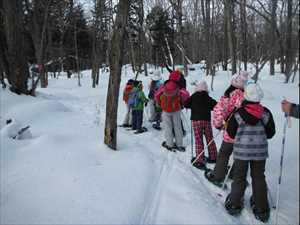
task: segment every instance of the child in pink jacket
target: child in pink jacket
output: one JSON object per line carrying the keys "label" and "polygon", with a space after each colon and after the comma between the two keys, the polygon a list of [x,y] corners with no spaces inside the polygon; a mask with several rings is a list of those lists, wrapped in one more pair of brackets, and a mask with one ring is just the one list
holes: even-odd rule
{"label": "child in pink jacket", "polygon": [[228,134],[225,129],[226,123],[232,115],[235,109],[239,108],[244,99],[244,86],[248,79],[248,72],[242,71],[232,77],[231,84],[225,92],[213,110],[213,124],[215,128],[224,130],[223,137],[223,141],[220,148],[218,155],[216,164],[213,170],[208,170],[205,172],[205,176],[209,181],[218,186],[222,186],[223,181],[226,175],[228,162],[233,150],[233,145],[234,141]]}

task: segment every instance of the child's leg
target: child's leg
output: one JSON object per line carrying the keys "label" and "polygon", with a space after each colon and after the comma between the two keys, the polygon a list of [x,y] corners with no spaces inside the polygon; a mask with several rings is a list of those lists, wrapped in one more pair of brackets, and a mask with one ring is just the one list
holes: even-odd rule
{"label": "child's leg", "polygon": [[181,118],[180,111],[176,112],[172,112],[171,115],[172,113],[172,121],[174,129],[175,137],[175,139],[177,147],[182,147],[183,145],[183,131],[181,125]]}
{"label": "child's leg", "polygon": [[223,181],[225,177],[227,172],[227,168],[228,162],[233,150],[233,145],[232,143],[228,143],[223,141],[217,157],[216,165],[215,165],[213,173],[216,181]]}
{"label": "child's leg", "polygon": [[264,173],[265,171],[265,166],[266,160],[261,160],[263,161],[251,161],[250,166],[251,170],[252,186],[253,194],[253,198],[255,205],[256,210],[261,211],[259,212],[264,212],[269,210],[269,207],[267,195],[267,186]]}
{"label": "child's leg", "polygon": [[135,130],[137,129],[137,113],[136,115],[137,110],[132,110],[132,129]]}
{"label": "child's leg", "polygon": [[164,134],[167,146],[172,147],[173,145],[173,127],[172,118],[172,114],[164,112],[163,111],[162,118],[163,116],[163,120]]}
{"label": "child's leg", "polygon": [[141,130],[142,129],[143,117],[143,110],[137,110],[137,123],[136,121],[137,125],[137,130]]}
{"label": "child's leg", "polygon": [[242,207],[243,205],[243,198],[247,183],[246,179],[247,175],[249,161],[239,160],[235,160],[235,167],[233,181],[231,185],[231,189],[230,198],[231,201],[234,206]]}
{"label": "child's leg", "polygon": [[210,145],[208,147],[209,154],[209,158],[212,160],[216,160],[217,156],[217,150],[216,145],[213,139],[213,136],[212,129],[210,121],[202,121],[204,129],[204,134],[206,139],[206,143],[209,144],[210,142]]}
{"label": "child's leg", "polygon": [[200,154],[202,153],[202,154],[198,159],[197,162],[202,163],[204,163],[204,152],[203,154],[202,152],[204,148],[203,143],[203,129],[201,125],[201,121],[192,121],[192,125],[195,139],[195,143],[196,157]]}

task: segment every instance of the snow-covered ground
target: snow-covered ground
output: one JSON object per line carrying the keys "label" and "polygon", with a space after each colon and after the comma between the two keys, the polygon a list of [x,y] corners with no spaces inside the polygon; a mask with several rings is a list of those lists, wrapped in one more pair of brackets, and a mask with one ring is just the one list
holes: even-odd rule
{"label": "snow-covered ground", "polygon": [[[223,204],[227,191],[222,191],[205,180],[203,172],[190,167],[190,131],[189,112],[184,110],[182,115],[188,133],[184,140],[187,150],[184,154],[167,152],[160,146],[163,139],[163,131],[153,130],[147,119],[148,113],[146,109],[144,124],[150,131],[137,135],[123,128],[118,129],[118,151],[112,151],[103,144],[103,137],[108,74],[101,74],[99,87],[91,88],[90,71],[84,71],[82,81],[82,87],[78,87],[76,77],[70,78],[49,79],[49,87],[45,89],[38,89],[37,97],[19,96],[1,89],[0,138],[1,143],[0,158],[0,224],[7,224],[260,224],[251,213],[249,202],[252,187],[248,187],[245,196],[245,208],[240,216],[236,218],[227,214]],[[284,118],[280,108],[280,102],[284,95],[288,100],[299,102],[298,76],[294,84],[283,84],[283,75],[269,76],[267,67],[262,74],[259,82],[264,90],[265,96],[263,102],[273,113],[277,131],[275,137],[269,141],[269,157],[266,168],[267,181],[273,203],[275,203],[280,164],[281,145],[283,134]],[[280,191],[279,224],[299,224],[299,120],[291,119],[291,127],[287,131],[282,182]],[[214,90],[209,93],[218,100],[229,83],[230,75],[226,72],[218,72],[214,82]],[[133,76],[129,69],[124,69],[119,100],[118,121],[121,125],[126,110],[121,98],[122,90],[127,80]],[[10,134],[27,125],[32,136],[21,140],[9,138]],[[193,92],[192,81],[206,79],[201,70],[195,70],[187,77],[188,91]],[[150,78],[141,76],[147,95]],[[275,210],[272,210],[270,224],[275,224]],[[222,138],[220,134],[215,139],[219,148]],[[13,123],[6,125],[6,119],[12,119]],[[163,78],[167,78],[166,71]],[[213,134],[219,133],[215,129]]]}

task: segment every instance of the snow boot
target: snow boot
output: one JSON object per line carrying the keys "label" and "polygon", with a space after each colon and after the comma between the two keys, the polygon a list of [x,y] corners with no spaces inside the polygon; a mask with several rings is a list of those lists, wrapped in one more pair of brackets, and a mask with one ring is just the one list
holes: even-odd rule
{"label": "snow boot", "polygon": [[121,127],[128,128],[132,126],[133,125],[127,124],[123,124],[118,126]]}
{"label": "snow boot", "polygon": [[253,197],[252,195],[250,198],[250,205],[252,209],[254,215],[256,219],[262,221],[264,223],[268,222],[270,215],[270,209],[264,210],[256,209]]}
{"label": "snow boot", "polygon": [[204,174],[205,178],[210,182],[215,185],[219,187],[222,187],[223,185],[223,181],[216,180],[214,174],[213,175],[213,170],[209,169],[207,169]]}
{"label": "snow boot", "polygon": [[240,205],[242,206],[235,206],[232,202],[230,198],[230,193],[226,198],[225,203],[225,207],[228,213],[233,216],[236,216],[240,214],[243,208],[243,204]]}

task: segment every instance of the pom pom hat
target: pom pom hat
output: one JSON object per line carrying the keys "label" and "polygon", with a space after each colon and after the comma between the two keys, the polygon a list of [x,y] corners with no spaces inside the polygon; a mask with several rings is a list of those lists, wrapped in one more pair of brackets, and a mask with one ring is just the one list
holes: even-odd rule
{"label": "pom pom hat", "polygon": [[263,98],[264,96],[262,88],[257,84],[255,83],[250,83],[245,86],[244,95],[245,100],[252,102],[260,102]]}
{"label": "pom pom hat", "polygon": [[235,87],[240,89],[244,89],[244,87],[248,79],[248,78],[249,75],[247,71],[240,71],[240,72],[232,76],[231,83],[231,85]]}

